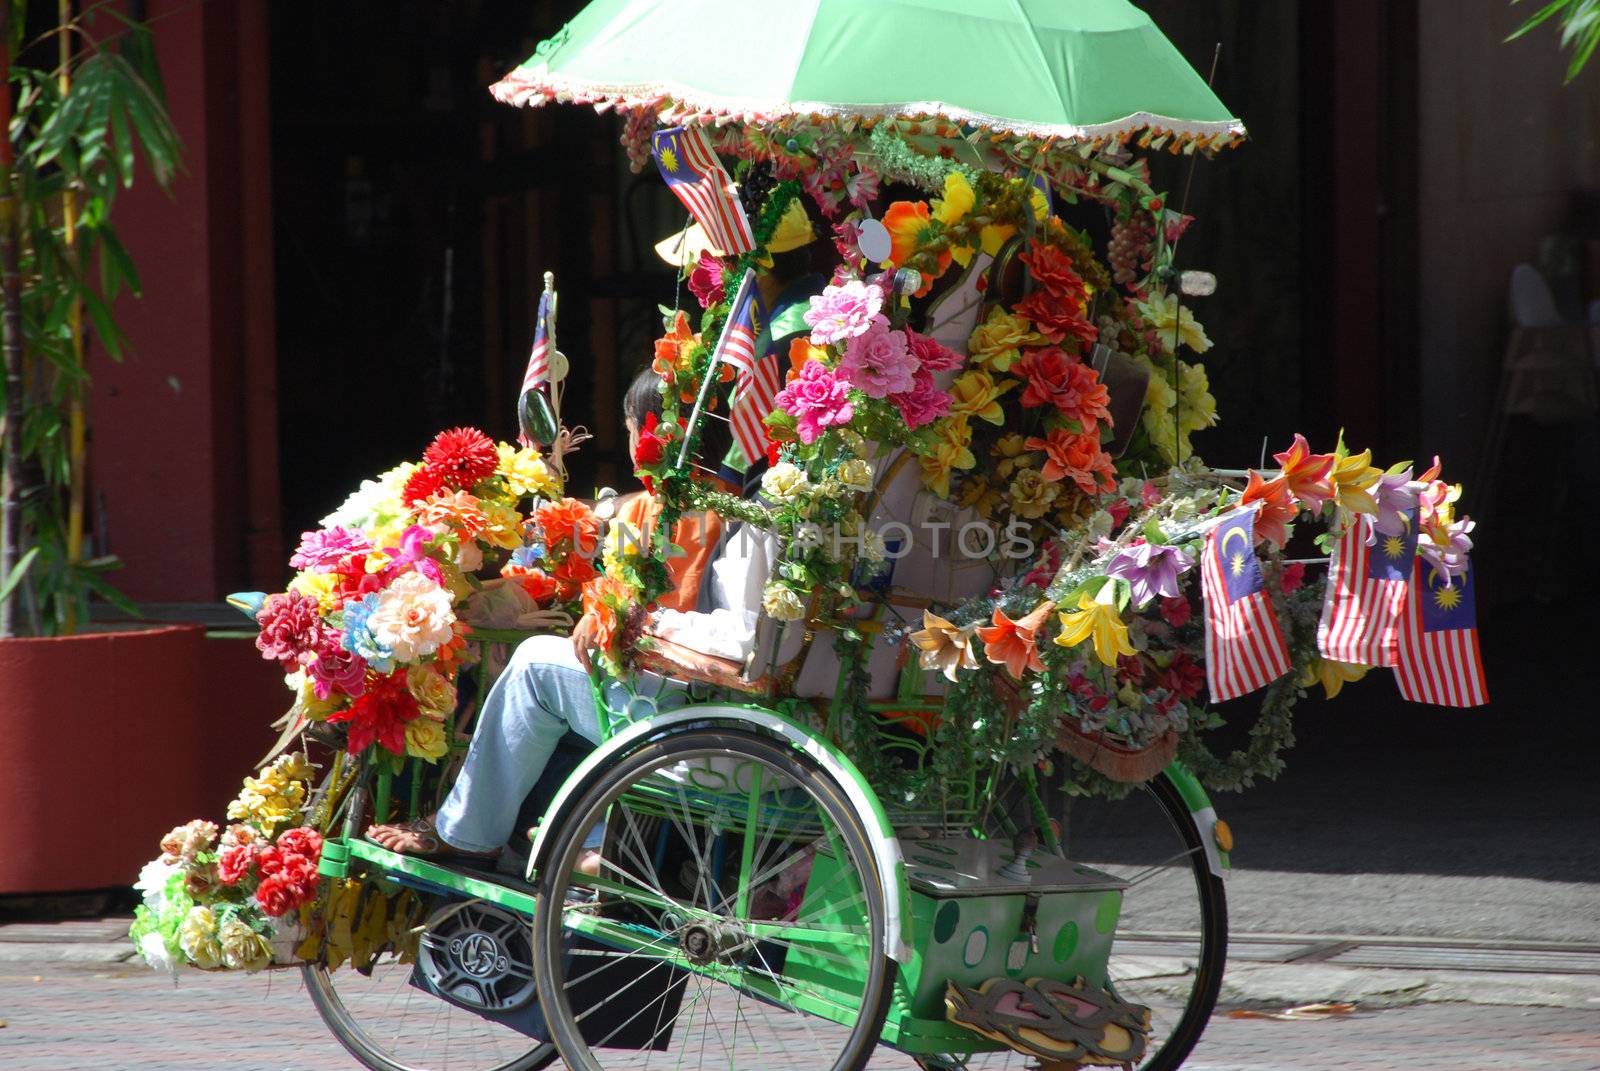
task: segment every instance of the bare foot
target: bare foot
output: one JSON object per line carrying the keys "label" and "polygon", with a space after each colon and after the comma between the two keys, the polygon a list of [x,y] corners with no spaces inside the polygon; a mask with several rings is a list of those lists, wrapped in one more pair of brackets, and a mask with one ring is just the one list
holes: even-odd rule
{"label": "bare foot", "polygon": [[494,858],[499,852],[471,852],[451,846],[440,837],[435,826],[436,815],[428,815],[400,823],[370,826],[365,833],[368,839],[389,850],[401,854],[415,856],[455,856],[469,858]]}
{"label": "bare foot", "polygon": [[[580,854],[578,862],[575,868],[576,872],[587,876],[596,877],[600,875],[603,856],[600,850],[593,849],[586,849]],[[527,829],[527,836],[531,842],[537,833],[539,827],[535,826]]]}

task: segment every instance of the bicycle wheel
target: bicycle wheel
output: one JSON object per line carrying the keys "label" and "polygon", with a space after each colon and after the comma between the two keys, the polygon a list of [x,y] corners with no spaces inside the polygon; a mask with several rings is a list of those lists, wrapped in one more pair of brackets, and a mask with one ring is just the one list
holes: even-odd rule
{"label": "bicycle wheel", "polygon": [[[1109,963],[1110,986],[1118,997],[1151,1008],[1151,1035],[1139,1071],[1173,1071],[1187,1058],[1203,1032],[1216,1003],[1225,966],[1227,937],[1227,912],[1223,881],[1210,872],[1201,831],[1174,785],[1164,773],[1118,800],[1076,799],[1071,802],[1062,839],[1070,858],[1127,881]],[[918,1059],[919,1066],[940,1071],[1019,1071],[1035,1062],[1015,1052],[968,1055],[955,1054]]]}
{"label": "bicycle wheel", "polygon": [[[540,999],[562,1058],[576,1071],[600,1071],[651,1066],[862,1068],[874,1050],[887,1009],[894,969],[884,947],[885,906],[873,847],[861,818],[830,774],[802,752],[759,734],[735,729],[697,728],[662,735],[616,760],[565,807],[540,875],[534,927],[536,976]],[[596,878],[576,872],[585,839],[602,822],[606,832]]]}
{"label": "bicycle wheel", "polygon": [[[366,1067],[378,1071],[536,1071],[554,1062],[555,1048],[411,985],[413,966],[383,952],[366,973],[347,966],[331,972],[319,963],[306,963],[301,973],[318,1013],[341,1044]],[[527,919],[484,905],[455,903],[435,912],[421,938],[421,956],[431,956],[434,975],[469,1002],[499,1008],[521,1005],[532,999],[531,948]]]}

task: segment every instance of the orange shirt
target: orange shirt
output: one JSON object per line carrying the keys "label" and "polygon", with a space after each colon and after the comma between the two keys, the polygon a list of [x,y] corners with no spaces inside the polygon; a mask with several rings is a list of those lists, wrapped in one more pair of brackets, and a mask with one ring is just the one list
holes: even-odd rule
{"label": "orange shirt", "polygon": [[[682,515],[673,528],[672,542],[687,552],[681,556],[667,558],[666,566],[671,587],[656,600],[656,606],[686,612],[696,610],[702,577],[720,538],[720,519],[713,512]],[[621,499],[616,517],[652,538],[662,505],[651,494],[641,492]]]}

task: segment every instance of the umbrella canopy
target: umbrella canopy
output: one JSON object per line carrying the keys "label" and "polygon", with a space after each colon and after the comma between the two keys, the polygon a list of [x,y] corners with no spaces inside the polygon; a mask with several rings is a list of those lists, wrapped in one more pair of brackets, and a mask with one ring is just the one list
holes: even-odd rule
{"label": "umbrella canopy", "polygon": [[1098,144],[1144,131],[1209,150],[1241,141],[1245,130],[1145,13],[1123,0],[788,0],[780,3],[745,0],[596,0],[492,89],[500,100],[521,105],[565,101],[660,112],[671,121],[694,118],[782,124],[791,120],[895,117],[912,120],[934,117],[1021,138],[1057,139]]}

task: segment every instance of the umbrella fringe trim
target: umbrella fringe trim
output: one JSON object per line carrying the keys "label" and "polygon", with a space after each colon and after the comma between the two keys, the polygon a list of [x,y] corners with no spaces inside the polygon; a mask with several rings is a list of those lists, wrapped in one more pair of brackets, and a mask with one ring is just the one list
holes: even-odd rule
{"label": "umbrella fringe trim", "polygon": [[906,102],[891,104],[850,106],[800,102],[776,106],[755,101],[705,96],[663,83],[608,86],[515,70],[489,88],[497,100],[515,106],[540,106],[548,102],[590,104],[599,111],[646,108],[676,115],[675,121],[772,123],[788,119],[833,118],[930,120],[937,119],[980,126],[992,131],[1025,137],[1096,143],[1128,139],[1143,130],[1142,148],[1171,138],[1173,145],[1193,142],[1205,150],[1232,147],[1247,137],[1244,125],[1237,118],[1223,121],[1185,121],[1141,111],[1111,122],[1084,125],[1031,123],[955,108],[936,102]]}

